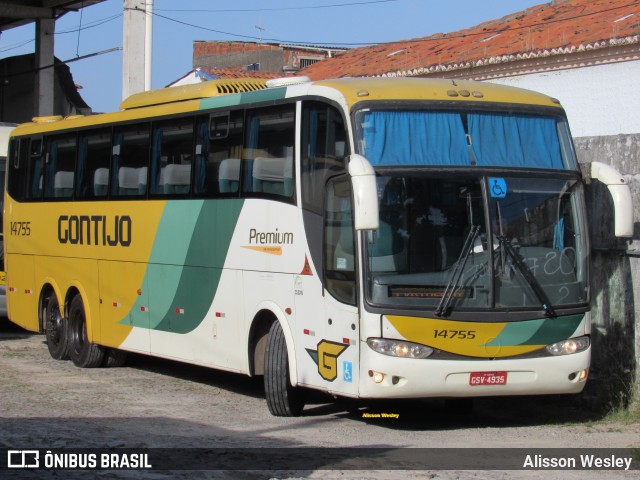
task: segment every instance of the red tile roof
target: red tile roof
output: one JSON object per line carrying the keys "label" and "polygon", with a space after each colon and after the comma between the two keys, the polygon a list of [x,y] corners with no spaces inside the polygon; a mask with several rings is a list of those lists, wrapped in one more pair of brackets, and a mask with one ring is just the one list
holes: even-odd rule
{"label": "red tile roof", "polygon": [[318,79],[352,76],[412,76],[425,75],[465,68],[517,61],[522,59],[563,55],[611,46],[627,45],[640,43],[640,2],[636,0],[556,0],[549,3],[535,6],[523,11],[456,32],[353,49],[338,57],[325,60],[305,68],[298,73]]}
{"label": "red tile roof", "polygon": [[246,78],[277,78],[285,76],[285,74],[281,72],[274,72],[262,70],[245,70],[241,67],[236,67],[220,68],[214,67],[212,68],[200,68],[204,71],[221,79]]}

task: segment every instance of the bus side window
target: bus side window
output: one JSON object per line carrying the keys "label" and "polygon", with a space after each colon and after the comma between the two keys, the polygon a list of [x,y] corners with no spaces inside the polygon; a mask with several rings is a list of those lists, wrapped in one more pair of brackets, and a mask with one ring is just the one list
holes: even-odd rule
{"label": "bus side window", "polygon": [[31,180],[34,174],[30,169],[30,138],[24,138],[20,139],[15,139],[11,140],[9,152],[9,161],[7,167],[7,183],[8,193],[15,199],[19,201],[25,200],[31,198]]}
{"label": "bus side window", "polygon": [[244,110],[239,110],[224,113],[217,112],[209,116],[203,116],[198,118],[196,146],[195,181],[194,190],[199,196],[214,197],[219,196],[238,195],[240,183],[240,165],[243,147],[244,121]]}
{"label": "bus side window", "polygon": [[302,116],[301,181],[302,206],[306,209],[322,215],[325,183],[329,177],[345,170],[345,158],[348,153],[347,138],[345,126],[342,116],[336,108],[321,102],[307,102],[303,103]]}
{"label": "bus side window", "polygon": [[153,125],[151,173],[150,177],[151,183],[151,194],[164,195],[183,195],[191,193],[191,179],[194,150],[194,135],[193,117],[157,122]]}
{"label": "bus side window", "polygon": [[292,199],[294,191],[294,167],[295,113],[295,104],[257,109],[248,113],[244,152],[242,158],[243,192],[271,196],[275,195]]}
{"label": "bus side window", "polygon": [[150,141],[149,136],[149,124],[145,123],[119,127],[115,130],[112,149],[112,159],[111,192],[112,196],[146,196],[147,186]]}
{"label": "bus side window", "polygon": [[356,304],[355,241],[353,219],[352,191],[349,177],[345,175],[329,180],[326,188],[325,229],[325,284],[328,292],[339,301],[352,305]]}
{"label": "bus side window", "polygon": [[44,161],[43,140],[41,137],[38,137],[29,139],[27,149],[25,149],[26,158],[25,165],[28,170],[27,186],[25,198],[34,199],[42,199],[43,187],[44,168],[43,161]]}
{"label": "bus side window", "polygon": [[97,130],[84,133],[79,136],[78,161],[76,172],[76,198],[102,198],[107,196],[108,192],[110,163],[111,155],[111,128]]}
{"label": "bus side window", "polygon": [[74,133],[73,135],[64,135],[49,137],[47,141],[46,159],[44,173],[44,194],[45,198],[73,198],[73,192],[76,158],[76,137]]}

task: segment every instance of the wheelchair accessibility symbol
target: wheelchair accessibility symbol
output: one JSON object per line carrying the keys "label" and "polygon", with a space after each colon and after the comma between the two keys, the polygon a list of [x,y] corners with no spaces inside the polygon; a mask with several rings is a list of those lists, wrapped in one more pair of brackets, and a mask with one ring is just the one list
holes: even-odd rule
{"label": "wheelchair accessibility symbol", "polygon": [[489,180],[489,184],[490,196],[493,198],[505,198],[507,193],[507,187],[506,182],[504,178],[500,178],[490,177]]}
{"label": "wheelchair accessibility symbol", "polygon": [[343,365],[343,381],[351,383],[353,380],[352,367],[352,363],[344,360]]}

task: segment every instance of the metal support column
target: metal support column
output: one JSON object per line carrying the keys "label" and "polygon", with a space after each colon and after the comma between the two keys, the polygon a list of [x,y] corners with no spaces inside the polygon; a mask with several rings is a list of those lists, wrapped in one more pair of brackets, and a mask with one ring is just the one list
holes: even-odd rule
{"label": "metal support column", "polygon": [[35,106],[34,110],[37,116],[49,116],[54,114],[54,89],[55,81],[54,56],[54,44],[55,20],[50,18],[36,20],[36,42],[35,67],[37,70],[35,82]]}

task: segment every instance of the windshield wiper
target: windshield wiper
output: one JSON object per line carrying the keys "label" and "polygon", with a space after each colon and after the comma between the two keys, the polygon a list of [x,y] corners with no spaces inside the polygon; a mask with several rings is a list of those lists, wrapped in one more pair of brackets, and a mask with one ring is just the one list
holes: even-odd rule
{"label": "windshield wiper", "polygon": [[446,286],[441,299],[435,311],[436,316],[443,316],[448,310],[454,294],[458,288],[465,265],[480,229],[480,226],[474,226],[472,225],[459,256],[454,266],[452,274]]}
{"label": "windshield wiper", "polygon": [[545,316],[550,317],[555,317],[556,313],[551,304],[546,294],[529,268],[520,257],[506,237],[502,235],[497,237],[501,251],[507,254],[512,260],[517,269],[522,275],[542,305],[545,312]]}

